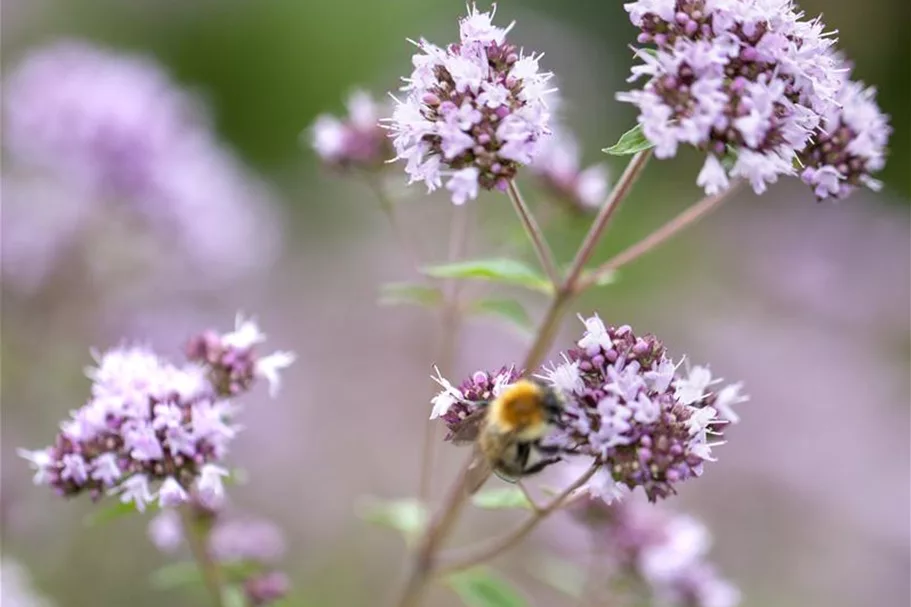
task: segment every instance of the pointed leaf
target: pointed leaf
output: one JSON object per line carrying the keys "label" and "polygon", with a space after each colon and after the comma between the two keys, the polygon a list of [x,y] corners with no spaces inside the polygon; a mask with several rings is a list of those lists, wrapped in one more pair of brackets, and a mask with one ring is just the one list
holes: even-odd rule
{"label": "pointed leaf", "polygon": [[383,500],[376,498],[367,498],[360,503],[357,508],[357,513],[362,519],[375,524],[395,529],[402,533],[407,540],[414,538],[422,531],[428,520],[428,513],[425,506],[415,499],[390,500]]}
{"label": "pointed leaf", "polygon": [[530,334],[534,329],[534,325],[533,321],[528,313],[520,302],[516,300],[508,298],[484,298],[472,302],[468,311],[473,314],[490,316],[505,320],[517,328],[524,334]]}
{"label": "pointed leaf", "polygon": [[645,137],[641,124],[637,125],[622,135],[616,144],[601,151],[613,155],[632,155],[650,148],[654,145]]}
{"label": "pointed leaf", "polygon": [[222,591],[222,601],[223,607],[247,607],[248,603],[247,602],[246,595],[242,587],[233,585],[225,587]]}
{"label": "pointed leaf", "polygon": [[547,278],[527,265],[519,261],[506,258],[493,258],[465,261],[422,268],[423,273],[436,278],[446,278],[480,280],[521,287],[549,294],[553,291],[553,287]]}
{"label": "pointed leaf", "polygon": [[379,299],[380,305],[417,305],[431,307],[441,304],[443,300],[443,295],[439,288],[415,283],[389,283],[382,286]]}
{"label": "pointed leaf", "polygon": [[531,509],[532,506],[521,489],[517,487],[505,487],[485,490],[474,495],[472,501],[476,507],[487,509]]}
{"label": "pointed leaf", "polygon": [[447,583],[468,607],[528,607],[529,604],[525,598],[506,581],[498,577],[491,571],[485,568],[476,568],[453,575],[446,579]]}
{"label": "pointed leaf", "polygon": [[153,588],[160,590],[168,590],[183,587],[199,585],[203,584],[203,579],[198,567],[194,562],[177,562],[165,565],[153,572],[150,576],[150,581]]}

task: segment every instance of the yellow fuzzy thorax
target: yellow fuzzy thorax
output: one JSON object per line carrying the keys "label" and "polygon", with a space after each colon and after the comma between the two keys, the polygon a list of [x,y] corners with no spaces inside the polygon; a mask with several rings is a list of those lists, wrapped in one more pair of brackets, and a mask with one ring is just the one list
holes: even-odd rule
{"label": "yellow fuzzy thorax", "polygon": [[521,440],[534,440],[543,436],[547,429],[547,417],[543,399],[543,388],[532,381],[523,379],[507,387],[490,405],[489,422],[501,432],[515,432]]}

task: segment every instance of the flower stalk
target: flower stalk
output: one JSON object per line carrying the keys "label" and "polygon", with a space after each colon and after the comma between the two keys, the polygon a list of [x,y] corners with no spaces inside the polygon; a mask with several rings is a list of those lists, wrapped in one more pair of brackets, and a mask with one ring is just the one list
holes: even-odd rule
{"label": "flower stalk", "polygon": [[705,197],[676,216],[644,238],[619,253],[579,280],[575,286],[576,291],[581,293],[608,276],[613,272],[644,255],[695,223],[717,208],[727,200],[742,186],[743,182],[738,180],[733,182],[729,188],[717,194]]}
{"label": "flower stalk", "polygon": [[224,589],[222,574],[219,566],[210,553],[208,547],[208,539],[209,529],[196,520],[192,505],[186,504],[179,507],[183,530],[188,545],[199,570],[213,607],[224,607],[223,593]]}
{"label": "flower stalk", "polygon": [[481,547],[462,557],[457,557],[437,569],[434,575],[443,576],[459,572],[492,559],[519,543],[549,516],[567,504],[577,490],[587,483],[603,464],[597,460],[571,484],[544,506],[535,511],[528,519],[513,531],[499,538],[493,540],[487,545]]}
{"label": "flower stalk", "polygon": [[514,179],[508,182],[508,195],[529,239],[532,244],[541,266],[547,276],[555,287],[560,284],[560,276],[556,266],[555,259],[542,230],[525,202],[517,184]]}

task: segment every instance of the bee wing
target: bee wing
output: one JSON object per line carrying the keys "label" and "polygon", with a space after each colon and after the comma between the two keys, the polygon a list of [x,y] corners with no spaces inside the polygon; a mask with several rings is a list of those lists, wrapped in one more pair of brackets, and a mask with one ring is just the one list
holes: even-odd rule
{"label": "bee wing", "polygon": [[490,476],[493,471],[487,459],[476,445],[473,459],[466,472],[465,486],[468,494],[473,495],[480,489]]}
{"label": "bee wing", "polygon": [[456,445],[466,445],[474,443],[478,436],[486,414],[486,408],[480,408],[470,414],[460,422],[452,431],[452,442]]}

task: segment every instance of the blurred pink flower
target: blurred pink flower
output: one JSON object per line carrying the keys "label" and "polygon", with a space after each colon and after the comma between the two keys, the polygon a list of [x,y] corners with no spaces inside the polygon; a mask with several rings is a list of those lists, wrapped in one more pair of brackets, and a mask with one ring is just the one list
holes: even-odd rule
{"label": "blurred pink flower", "polygon": [[[110,264],[112,258],[139,258],[173,279],[190,274],[196,287],[228,281],[270,262],[276,255],[278,227],[269,207],[270,194],[215,138],[203,107],[193,96],[184,91],[151,59],[121,54],[77,41],[62,41],[32,51],[14,67],[4,81],[4,146],[8,156],[4,177],[4,198],[11,198],[11,212],[4,224],[4,278],[35,288],[57,255],[81,241],[85,254]],[[62,202],[48,200],[49,187],[36,199],[34,181],[44,179],[58,188]],[[66,229],[41,229],[59,224],[53,218],[62,206],[69,206],[65,214],[80,221],[67,222]],[[99,255],[98,250],[113,246],[118,255]],[[35,252],[34,270],[27,269]]]}

